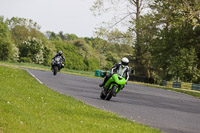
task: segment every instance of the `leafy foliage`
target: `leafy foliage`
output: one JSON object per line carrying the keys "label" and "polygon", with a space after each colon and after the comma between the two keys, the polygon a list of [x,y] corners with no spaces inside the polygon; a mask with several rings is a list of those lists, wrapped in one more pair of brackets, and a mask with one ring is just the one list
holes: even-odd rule
{"label": "leafy foliage", "polygon": [[155,3],[151,6],[154,11],[154,17],[157,21],[156,25],[162,27],[155,35],[154,33],[152,56],[153,54],[153,64],[152,62],[153,67],[159,69],[160,74],[157,73],[161,78],[169,80],[180,80],[190,82],[200,82],[199,76],[200,72],[199,67],[199,63],[200,59],[197,52],[199,48],[198,43],[199,45],[199,35],[196,34],[199,33],[199,24],[196,20],[195,12],[188,8],[188,6],[192,7],[195,9],[200,9],[200,7],[198,3],[195,5],[191,3],[192,2],[187,0],[179,1],[171,1],[155,0]]}
{"label": "leafy foliage", "polygon": [[[155,0],[151,1],[145,0],[146,1],[138,0],[125,0],[124,3],[126,7],[130,9],[126,17],[124,14],[124,18],[131,16],[132,20],[128,20],[129,24],[130,22],[129,31],[134,33],[131,35],[136,35],[134,41],[132,42],[134,50],[133,50],[132,54],[128,56],[131,60],[131,64],[135,69],[135,75],[140,76],[157,79],[174,80],[179,80],[183,81],[200,83],[200,44],[200,38],[199,34],[200,22],[200,4],[198,0]],[[122,0],[116,0],[112,4],[112,0],[107,1],[101,0],[96,0],[92,7],[92,11],[103,13],[107,12],[104,7],[110,6],[109,10],[112,10],[116,5],[116,3],[120,3]],[[100,28],[99,31],[100,35],[106,40],[105,35],[108,39],[107,40],[115,41],[116,39],[111,36],[111,40],[108,34],[108,29],[104,29]],[[148,8],[148,12],[142,14],[142,7]],[[121,39],[116,32],[111,34],[117,36],[117,39]],[[114,25],[126,19],[121,19],[121,20],[113,24]],[[109,3],[110,1],[111,3],[106,5],[105,3]],[[130,4],[125,3],[130,1]],[[132,9],[136,11],[131,12]],[[132,16],[133,13],[136,16]]]}
{"label": "leafy foliage", "polygon": [[19,44],[20,57],[28,58],[25,61],[24,59],[25,63],[27,60],[38,64],[42,64],[44,60],[42,51],[43,51],[44,48],[42,44],[42,41],[35,38],[31,38],[29,37],[27,41],[22,42],[22,44]]}
{"label": "leafy foliage", "polygon": [[18,60],[18,50],[12,42],[11,39],[11,35],[7,25],[4,21],[4,18],[0,16],[0,60],[14,60],[14,61]]}
{"label": "leafy foliage", "polygon": [[[61,30],[58,34],[50,31],[48,31],[44,34],[40,32],[40,26],[32,20],[21,18],[11,18],[4,21],[2,16],[0,19],[0,60],[7,60],[25,62],[32,62],[38,64],[51,65],[51,58],[55,55],[57,51],[62,50],[64,55],[66,58],[65,67],[70,69],[79,70],[93,71],[96,69],[101,69],[108,70],[123,57],[128,57],[130,61],[130,65],[129,66],[135,69],[135,75],[144,77],[153,78],[157,80],[178,80],[190,82],[200,83],[200,20],[199,15],[200,5],[198,0],[191,1],[189,0],[155,0],[151,1],[147,0],[143,1],[139,0],[127,0],[124,4],[131,3],[128,7],[129,9],[133,8],[138,9],[135,13],[130,13],[129,26],[129,30],[126,32],[122,32],[117,29],[105,28],[101,27],[96,30],[96,37],[88,38],[90,37],[80,38],[74,34],[64,33]],[[102,0],[97,0],[92,8],[106,12],[105,8],[101,10],[102,7],[106,1]],[[123,2],[120,0],[108,0],[109,4],[105,7],[115,7],[117,3]],[[148,4],[149,12],[145,14],[141,13],[143,6]],[[138,2],[143,2],[138,5]],[[133,14],[137,16],[132,16]]]}

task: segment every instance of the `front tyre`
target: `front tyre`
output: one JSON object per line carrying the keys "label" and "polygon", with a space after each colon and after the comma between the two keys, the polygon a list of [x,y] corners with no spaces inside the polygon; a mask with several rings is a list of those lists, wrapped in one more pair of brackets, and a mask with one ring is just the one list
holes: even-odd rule
{"label": "front tyre", "polygon": [[58,71],[58,67],[56,66],[54,66],[53,71],[53,75],[56,75]]}
{"label": "front tyre", "polygon": [[104,92],[104,91],[103,89],[100,95],[100,98],[103,99],[107,98],[106,97],[106,96]]}
{"label": "front tyre", "polygon": [[109,92],[106,98],[106,100],[110,100],[115,92],[117,88],[118,87],[114,85],[110,91]]}
{"label": "front tyre", "polygon": [[117,86],[114,86],[112,89],[112,96],[116,97],[116,94]]}

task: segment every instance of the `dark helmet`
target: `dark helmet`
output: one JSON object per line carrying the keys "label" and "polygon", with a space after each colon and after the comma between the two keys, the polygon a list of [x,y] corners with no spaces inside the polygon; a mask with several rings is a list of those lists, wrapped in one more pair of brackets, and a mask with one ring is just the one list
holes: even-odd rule
{"label": "dark helmet", "polygon": [[121,59],[121,63],[123,67],[128,66],[129,61],[128,58],[124,57]]}
{"label": "dark helmet", "polygon": [[57,53],[61,56],[63,52],[61,51],[60,51]]}

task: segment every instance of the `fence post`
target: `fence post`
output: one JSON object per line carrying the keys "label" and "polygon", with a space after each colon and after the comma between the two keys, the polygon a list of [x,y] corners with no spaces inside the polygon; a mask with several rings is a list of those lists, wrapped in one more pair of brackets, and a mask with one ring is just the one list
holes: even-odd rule
{"label": "fence post", "polygon": [[163,86],[166,86],[167,85],[167,81],[165,80],[163,80]]}

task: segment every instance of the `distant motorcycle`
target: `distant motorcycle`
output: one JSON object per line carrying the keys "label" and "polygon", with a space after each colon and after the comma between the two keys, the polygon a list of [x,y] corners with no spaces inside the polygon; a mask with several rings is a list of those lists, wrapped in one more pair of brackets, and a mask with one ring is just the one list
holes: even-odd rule
{"label": "distant motorcycle", "polygon": [[62,57],[60,56],[55,57],[52,61],[52,69],[53,75],[56,75],[57,73],[57,71],[58,73],[63,66],[62,65]]}
{"label": "distant motorcycle", "polygon": [[125,78],[117,74],[113,74],[112,77],[109,78],[105,85],[104,87],[103,85],[103,89],[100,95],[100,98],[103,99],[110,100],[112,97],[113,96],[115,97],[118,92],[123,88],[126,83],[126,82]]}

